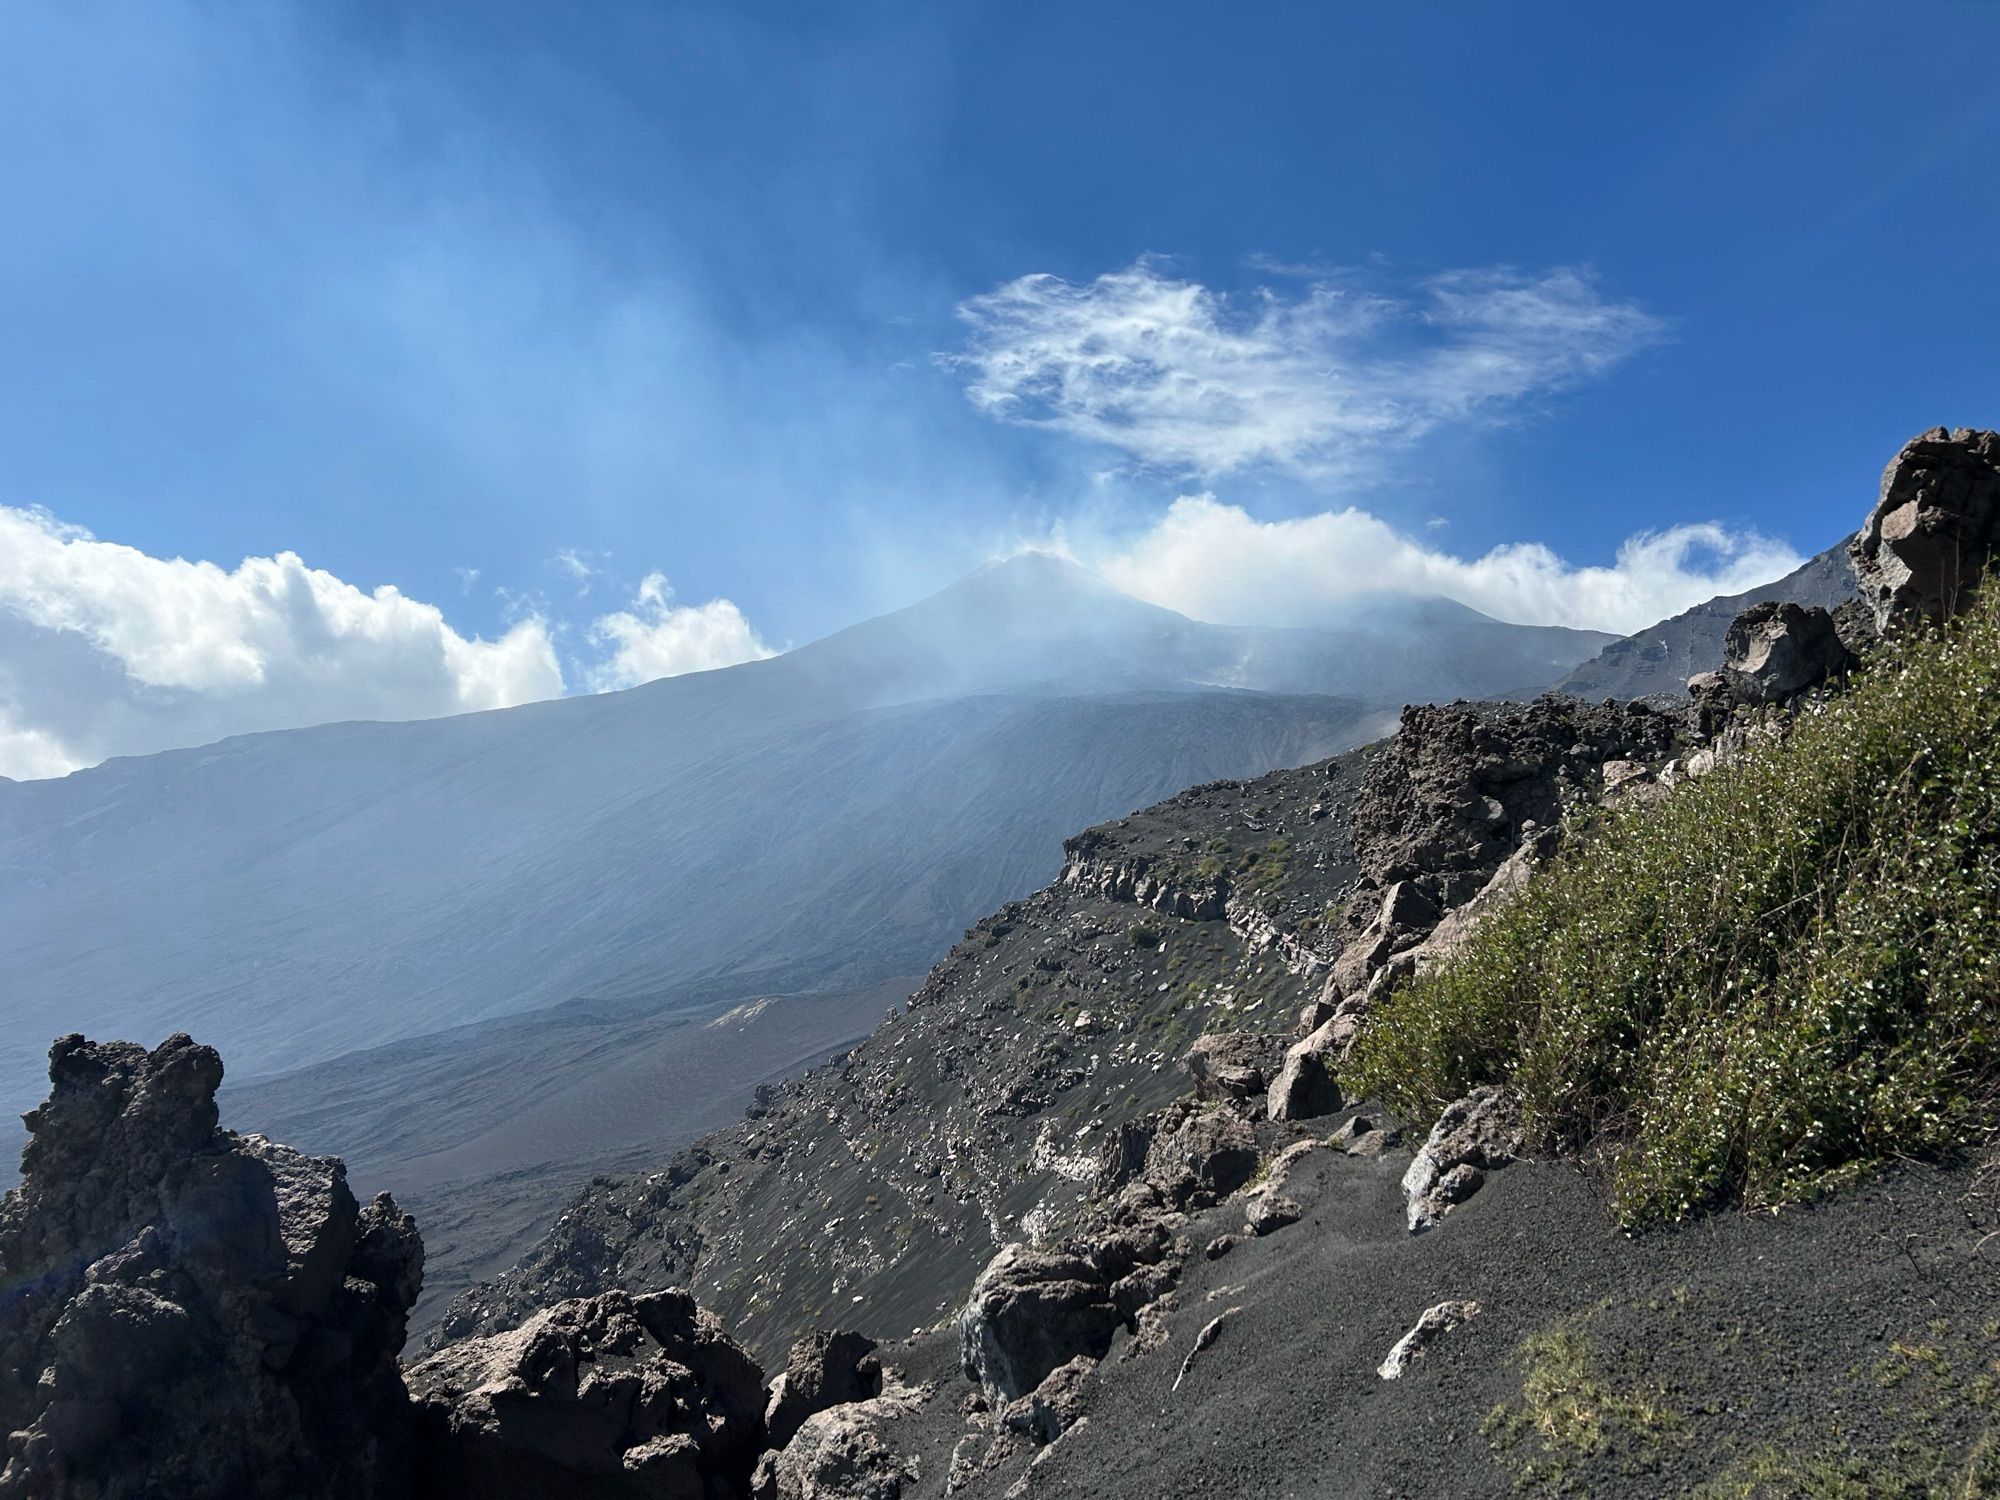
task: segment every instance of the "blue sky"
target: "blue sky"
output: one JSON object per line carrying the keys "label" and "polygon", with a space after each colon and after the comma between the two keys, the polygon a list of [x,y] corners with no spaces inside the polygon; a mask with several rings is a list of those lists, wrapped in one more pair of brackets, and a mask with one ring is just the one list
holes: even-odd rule
{"label": "blue sky", "polygon": [[[0,733],[61,738],[66,765],[153,742],[44,702],[36,651],[85,652],[131,699],[250,693],[203,731],[288,721],[307,709],[255,705],[290,651],[218,627],[226,654],[257,656],[255,691],[159,663],[187,581],[76,547],[84,532],[152,559],[237,564],[286,553],[367,593],[390,584],[466,641],[542,620],[565,689],[616,684],[617,616],[642,632],[678,606],[731,601],[716,630],[778,649],[910,598],[1023,541],[1055,542],[1161,602],[1243,617],[1268,590],[1190,572],[1197,551],[1243,570],[1312,542],[1337,593],[1343,558],[1396,554],[1399,586],[1437,586],[1497,613],[1631,628],[1651,606],[1828,545],[1861,517],[1883,462],[1920,427],[1996,422],[2000,3],[1970,0],[1664,7],[846,4],[17,4],[0,21],[0,507],[41,507],[35,565],[0,563]],[[1703,546],[1608,573],[1634,533],[1711,522]],[[456,696],[383,700],[385,714],[496,702],[458,684]],[[1277,589],[1274,623],[1312,616],[1315,582]],[[1461,567],[1523,542],[1550,550],[1479,571]]]}

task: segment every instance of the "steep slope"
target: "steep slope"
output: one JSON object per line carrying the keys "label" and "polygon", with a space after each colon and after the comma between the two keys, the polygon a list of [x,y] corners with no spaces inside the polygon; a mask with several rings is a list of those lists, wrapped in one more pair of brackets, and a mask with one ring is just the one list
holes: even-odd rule
{"label": "steep slope", "polygon": [[[1043,879],[1059,832],[1216,774],[1250,772],[1338,749],[1378,731],[1381,709],[1415,694],[1343,632],[1244,632],[1202,625],[1120,596],[1073,566],[1030,557],[982,572],[922,604],[779,658],[605,695],[425,723],[332,725],[112,763],[56,781],[0,786],[0,934],[13,958],[0,979],[0,1005],[16,1024],[0,1044],[0,1098],[29,1102],[41,1034],[76,1026],[142,1036],[193,1025],[229,1048],[241,1077],[580,996],[627,999],[729,975],[751,994],[863,982],[920,966],[970,918]],[[1456,618],[1412,629],[1408,650],[1421,655],[1429,629],[1450,669],[1440,688],[1533,686],[1595,648],[1596,639]],[[1325,696],[1356,681],[1355,660],[1372,663],[1365,699]],[[1217,695],[1213,685],[1270,691],[1311,686],[1312,697]]]}
{"label": "steep slope", "polygon": [[1684,693],[1688,677],[1711,668],[1722,659],[1724,634],[1737,615],[1758,602],[1785,601],[1831,609],[1857,595],[1845,539],[1817,555],[1781,579],[1734,596],[1720,596],[1610,644],[1557,681],[1552,690],[1594,699],[1609,697],[1622,699],[1661,695],[1677,699]]}
{"label": "steep slope", "polygon": [[[1553,826],[1565,795],[1594,796],[1603,762],[1635,754],[1658,760],[1675,742],[1667,715],[1549,699],[1528,706],[1458,707],[1408,715],[1401,740],[1266,777],[1204,785],[1068,840],[1063,879],[975,924],[910,1001],[849,1054],[778,1089],[750,1120],[705,1139],[658,1172],[594,1183],[519,1268],[455,1301],[436,1337],[492,1331],[561,1296],[684,1283],[766,1356],[816,1320],[837,1317],[878,1336],[901,1334],[948,1314],[985,1258],[1008,1240],[1058,1241],[1089,1201],[1103,1151],[1116,1154],[1124,1127],[1187,1090],[1178,1061],[1195,1038],[1218,1029],[1259,1034],[1274,1068],[1300,1007],[1317,995],[1359,912],[1373,912],[1407,854],[1404,825],[1456,837],[1461,800],[1477,809],[1469,876],[1494,869],[1532,825]],[[1412,785],[1444,800],[1413,815],[1400,795]],[[1453,763],[1465,787],[1432,768]]]}

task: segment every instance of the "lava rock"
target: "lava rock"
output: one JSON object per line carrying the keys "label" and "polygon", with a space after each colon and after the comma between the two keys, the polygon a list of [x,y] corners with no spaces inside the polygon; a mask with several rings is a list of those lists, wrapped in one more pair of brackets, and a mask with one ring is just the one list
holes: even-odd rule
{"label": "lava rock", "polygon": [[1303,1208],[1296,1200],[1274,1193],[1264,1193],[1256,1196],[1249,1202],[1245,1227],[1253,1236],[1262,1237],[1298,1222],[1303,1215]]}
{"label": "lava rock", "polygon": [[419,1405],[419,1477],[422,1493],[445,1500],[523,1500],[557,1494],[581,1500],[691,1500],[744,1491],[763,1445],[764,1382],[760,1368],[685,1291],[632,1296],[614,1291],[593,1298],[571,1299],[536,1314],[515,1330],[456,1343],[409,1369],[407,1381]]}
{"label": "lava rock", "polygon": [[412,1221],[385,1194],[363,1209],[350,1193],[342,1163],[218,1129],[215,1093],[224,1071],[216,1052],[178,1033],[156,1048],[66,1036],[50,1051],[51,1096],[29,1115],[22,1184],[0,1207],[0,1429],[10,1433],[0,1493],[25,1496],[124,1497],[396,1497],[406,1492],[410,1412],[396,1360],[421,1279],[423,1252]]}
{"label": "lava rock", "polygon": [[1503,1167],[1518,1158],[1524,1148],[1518,1101],[1504,1089],[1489,1084],[1447,1107],[1403,1178],[1410,1232],[1418,1233],[1432,1227],[1482,1185],[1485,1171]]}
{"label": "lava rock", "polygon": [[1208,1033],[1194,1041],[1181,1063],[1194,1082],[1196,1097],[1203,1100],[1229,1099],[1242,1102],[1263,1093],[1266,1085],[1265,1060],[1274,1047],[1266,1038],[1240,1033]]}
{"label": "lava rock", "polygon": [[786,1369],[772,1381],[765,1410],[765,1443],[772,1448],[783,1448],[807,1418],[837,1405],[870,1399],[882,1393],[882,1368],[875,1356],[876,1342],[857,1332],[817,1332],[794,1343]]}
{"label": "lava rock", "polygon": [[1878,630],[1887,630],[1893,622],[1908,615],[1938,624],[1958,611],[1978,585],[2000,539],[2000,432],[1939,427],[1911,439],[1885,469],[1878,502],[1850,546],[1858,588],[1873,610]]}
{"label": "lava rock", "polygon": [[1079,1356],[1056,1368],[1033,1391],[1008,1405],[1001,1414],[1001,1424],[1011,1430],[1026,1434],[1042,1445],[1053,1442],[1082,1418],[1088,1407],[1088,1385],[1097,1368],[1097,1361]]}
{"label": "lava rock", "polygon": [[1285,1060],[1269,1089],[1267,1111],[1272,1120],[1296,1120],[1313,1118],[1337,1112],[1344,1102],[1335,1077],[1334,1064],[1339,1049],[1333,1017],[1329,1017],[1318,1029],[1288,1049]]}
{"label": "lava rock", "polygon": [[1394,1345],[1376,1371],[1383,1380],[1399,1379],[1418,1360],[1438,1338],[1478,1316],[1481,1310],[1478,1302],[1467,1300],[1449,1300],[1430,1307],[1421,1314],[1416,1324]]}
{"label": "lava rock", "polygon": [[962,1364],[967,1377],[979,1382],[997,1402],[1011,1402],[1036,1388],[1051,1371],[1081,1354],[1102,1359],[1114,1333],[1125,1321],[1101,1269],[1085,1256],[1068,1252],[1046,1252],[1015,1244],[1004,1247],[978,1276],[960,1320]]}
{"label": "lava rock", "polygon": [[[1247,1183],[1258,1167],[1259,1155],[1253,1130],[1248,1122],[1226,1107],[1169,1111],[1166,1119],[1175,1122],[1155,1133],[1147,1153],[1146,1176],[1165,1185],[1185,1180],[1198,1194],[1218,1199]],[[1176,1195],[1185,1200],[1187,1192]]]}
{"label": "lava rock", "polygon": [[891,1394],[833,1407],[808,1417],[784,1447],[766,1452],[759,1461],[749,1487],[750,1500],[900,1500],[920,1479],[916,1467],[897,1453],[885,1436],[885,1429],[919,1405],[921,1392]]}
{"label": "lava rock", "polygon": [[1773,601],[1755,605],[1739,614],[1729,627],[1725,640],[1725,660],[1719,676],[1736,702],[1755,705],[1784,702],[1832,677],[1842,676],[1855,665],[1855,659],[1841,639],[1831,614],[1823,608]]}

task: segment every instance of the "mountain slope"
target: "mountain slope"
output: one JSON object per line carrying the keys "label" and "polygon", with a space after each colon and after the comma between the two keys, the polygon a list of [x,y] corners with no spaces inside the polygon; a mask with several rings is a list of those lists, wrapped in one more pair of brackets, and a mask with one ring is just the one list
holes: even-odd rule
{"label": "mountain slope", "polygon": [[1845,540],[1818,554],[1781,579],[1737,595],[1719,596],[1611,644],[1555,682],[1553,690],[1593,699],[1683,695],[1688,677],[1710,669],[1722,659],[1724,635],[1737,615],[1754,604],[1775,600],[1833,608],[1857,594]]}
{"label": "mountain slope", "polygon": [[[110,763],[60,780],[0,786],[0,933],[12,960],[0,978],[0,1005],[13,1023],[0,1047],[0,1098],[28,1103],[47,1036],[79,1027],[141,1036],[194,1026],[229,1048],[240,1076],[290,1068],[392,1040],[586,995],[629,999],[727,975],[750,994],[864,982],[919,967],[971,918],[1046,878],[1059,833],[1199,780],[1302,760],[1368,738],[1406,695],[1532,689],[1595,648],[1595,636],[1507,627],[1463,611],[1404,624],[1403,659],[1362,644],[1365,628],[1270,632],[1207,626],[1126,598],[1072,565],[1031,556],[985,570],[922,603],[781,657],[616,693],[415,724],[338,724]],[[1430,655],[1437,662],[1413,691],[1396,662]]]}

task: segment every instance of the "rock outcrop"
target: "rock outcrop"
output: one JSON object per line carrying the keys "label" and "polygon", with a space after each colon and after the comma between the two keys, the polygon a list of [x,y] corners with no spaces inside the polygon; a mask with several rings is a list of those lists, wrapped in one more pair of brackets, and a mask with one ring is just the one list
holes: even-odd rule
{"label": "rock outcrop", "polygon": [[900,1500],[920,1479],[917,1467],[893,1447],[891,1425],[909,1412],[921,1393],[891,1393],[863,1401],[835,1406],[809,1417],[784,1447],[767,1452],[758,1463],[749,1492],[753,1500]]}
{"label": "rock outcrop", "polygon": [[959,1321],[963,1370],[999,1403],[1012,1402],[1035,1390],[1053,1371],[1079,1357],[1102,1359],[1118,1329],[1131,1327],[1139,1310],[1152,1302],[1171,1284],[1186,1253],[1159,1218],[1135,1215],[1142,1223],[1106,1229],[1058,1251],[1039,1251],[1017,1243],[1004,1247],[978,1276]]}
{"label": "rock outcrop", "polygon": [[519,1328],[452,1346],[411,1368],[407,1379],[418,1406],[420,1491],[439,1500],[532,1500],[557,1494],[579,1500],[712,1500],[745,1492],[763,1445],[763,1372],[684,1291],[633,1296],[620,1292],[563,1302],[532,1317]]}
{"label": "rock outcrop", "polygon": [[1911,439],[1884,471],[1879,500],[1851,547],[1857,583],[1881,631],[1905,616],[1936,623],[1956,612],[1976,588],[2000,540],[2000,432],[1970,429],[1948,430],[1940,426]]}
{"label": "rock outcrop", "polygon": [[1657,764],[1678,749],[1684,729],[1677,717],[1641,703],[1595,705],[1547,697],[1530,704],[1460,704],[1407,708],[1397,736],[1370,763],[1352,812],[1353,840],[1362,873],[1346,909],[1347,942],[1334,963],[1324,999],[1336,1004],[1365,994],[1377,973],[1426,941],[1446,915],[1478,895],[1524,845],[1538,848],[1571,809],[1602,797],[1607,763]]}
{"label": "rock outcrop", "polygon": [[342,1163],[218,1129],[215,1092],[224,1071],[217,1053],[178,1033],[156,1048],[66,1036],[50,1052],[50,1098],[24,1118],[33,1136],[22,1157],[22,1185],[0,1204],[0,1417],[9,1438],[0,1494],[90,1500],[190,1497],[389,1497],[405,1493],[409,1411],[396,1360],[422,1276],[422,1249],[413,1224],[385,1194],[363,1209],[348,1189]]}

